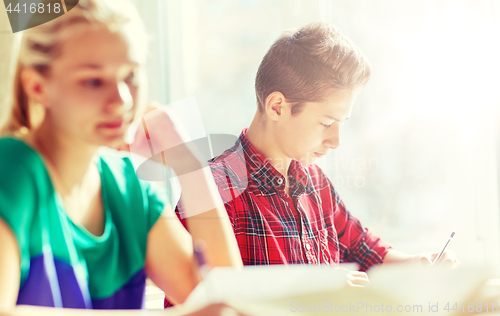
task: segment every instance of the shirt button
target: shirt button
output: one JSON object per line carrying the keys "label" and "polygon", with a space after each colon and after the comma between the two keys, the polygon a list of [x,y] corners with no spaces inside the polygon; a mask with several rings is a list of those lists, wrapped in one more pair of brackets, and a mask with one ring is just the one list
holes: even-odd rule
{"label": "shirt button", "polygon": [[308,252],[311,248],[310,244],[306,244],[305,247],[307,251],[308,249]]}
{"label": "shirt button", "polygon": [[281,185],[283,183],[283,179],[281,178],[280,177],[277,181],[278,185]]}

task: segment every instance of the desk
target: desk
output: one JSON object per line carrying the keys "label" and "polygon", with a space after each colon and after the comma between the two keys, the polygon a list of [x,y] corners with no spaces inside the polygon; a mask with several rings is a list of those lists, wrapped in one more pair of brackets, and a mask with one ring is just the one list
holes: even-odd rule
{"label": "desk", "polygon": [[164,308],[164,301],[165,295],[163,291],[159,288],[149,279],[147,279],[146,283],[145,304],[145,308],[149,310],[163,310]]}

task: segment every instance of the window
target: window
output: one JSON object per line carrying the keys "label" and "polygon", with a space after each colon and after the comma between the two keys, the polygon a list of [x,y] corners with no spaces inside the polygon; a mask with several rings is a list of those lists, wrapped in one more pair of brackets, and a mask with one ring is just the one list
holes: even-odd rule
{"label": "window", "polygon": [[207,133],[223,133],[237,135],[251,122],[256,109],[254,79],[260,61],[274,40],[285,30],[298,27],[315,20],[326,20],[336,25],[362,49],[373,65],[373,79],[358,97],[351,118],[342,130],[343,146],[318,163],[331,178],[349,210],[369,228],[401,250],[411,252],[440,250],[453,230],[457,232],[452,245],[463,264],[500,264],[498,143],[499,67],[498,50],[500,7],[499,1],[429,0],[401,1],[281,0],[159,0],[145,3],[136,1],[153,36],[149,70],[151,85],[151,97],[162,102],[171,102],[194,96],[197,100]]}

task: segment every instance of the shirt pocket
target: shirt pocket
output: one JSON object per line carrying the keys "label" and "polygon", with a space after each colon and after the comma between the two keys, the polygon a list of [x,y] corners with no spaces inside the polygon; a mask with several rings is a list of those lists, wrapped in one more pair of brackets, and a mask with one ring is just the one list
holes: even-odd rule
{"label": "shirt pocket", "polygon": [[318,231],[317,240],[317,247],[319,254],[319,263],[323,264],[338,265],[339,263],[339,252],[338,237],[334,226],[330,226],[322,229]]}

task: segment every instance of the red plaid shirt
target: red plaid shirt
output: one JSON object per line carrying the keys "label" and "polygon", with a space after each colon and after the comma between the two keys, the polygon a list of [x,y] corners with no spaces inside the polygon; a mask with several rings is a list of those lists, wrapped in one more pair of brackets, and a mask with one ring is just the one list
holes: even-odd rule
{"label": "red plaid shirt", "polygon": [[[290,196],[285,191],[285,177],[272,166],[253,146],[247,138],[245,128],[234,146],[210,161],[211,169],[231,222],[238,243],[244,265],[291,264],[327,264],[336,265],[343,262],[357,262],[362,271],[381,263],[390,246],[364,228],[358,220],[350,214],[331,183],[318,166],[313,164],[308,166],[294,160],[290,164],[288,175],[290,186]],[[177,215],[182,207],[180,201],[176,209]]]}

